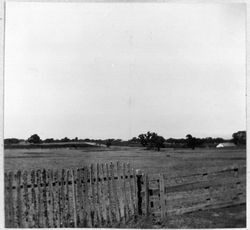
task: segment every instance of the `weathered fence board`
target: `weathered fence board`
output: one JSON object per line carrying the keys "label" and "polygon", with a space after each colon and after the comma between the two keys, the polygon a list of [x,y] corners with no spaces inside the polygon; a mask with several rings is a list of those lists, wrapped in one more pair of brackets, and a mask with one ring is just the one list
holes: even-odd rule
{"label": "weathered fence board", "polygon": [[[134,197],[133,186],[132,182],[133,184],[133,182],[130,177],[128,178],[129,184],[129,192],[130,202],[129,202],[131,205],[131,212],[133,216],[135,213]],[[132,173],[130,164],[128,162],[127,167],[127,173],[128,175],[132,175],[134,173]]]}
{"label": "weathered fence board", "polygon": [[134,188],[133,193],[134,197],[134,201],[135,213],[135,218],[138,214],[138,193],[137,195],[138,191],[137,184],[137,179],[135,170],[132,168],[133,179],[133,183],[132,181]]}
{"label": "weathered fence board", "polygon": [[148,174],[145,174],[144,177],[144,184],[145,188],[144,186],[145,196],[145,215],[148,216],[149,214],[149,185]]}
{"label": "weathered fence board", "polygon": [[37,195],[35,187],[35,184],[37,184],[36,173],[33,169],[31,172],[31,205],[32,215],[31,213],[32,217],[32,226],[30,227],[38,227],[38,221],[37,204]]}
{"label": "weathered fence board", "polygon": [[107,183],[107,195],[108,199],[107,197],[108,203],[107,207],[108,211],[108,219],[110,224],[112,225],[113,221],[113,204],[111,198],[111,183],[109,179],[110,178],[110,174],[109,165],[107,164],[105,164],[106,172],[106,178],[108,178]]}
{"label": "weathered fence board", "polygon": [[161,218],[164,219],[165,217],[165,212],[166,208],[165,205],[165,201],[164,197],[165,198],[164,194],[165,190],[164,179],[162,174],[160,174],[160,179],[159,183],[160,187],[159,185],[160,189],[160,204],[161,214]]}
{"label": "weathered fence board", "polygon": [[101,191],[101,198],[100,196],[101,201],[100,201],[101,203],[103,219],[103,226],[106,226],[108,221],[108,214],[106,206],[107,203],[106,196],[107,198],[106,193],[107,195],[106,188],[106,182],[104,181],[105,175],[104,164],[100,164],[102,165],[99,165],[100,169],[100,175],[101,183],[100,187]]}
{"label": "weathered fence board", "polygon": [[125,208],[125,202],[123,188],[123,182],[121,178],[122,177],[122,173],[121,169],[122,170],[120,162],[117,162],[116,169],[117,167],[117,172],[118,184],[117,189],[118,187],[118,193],[122,195],[121,196],[119,200],[120,213],[121,219],[122,217],[123,222],[125,222],[125,211],[124,206]]}
{"label": "weathered fence board", "polygon": [[127,195],[126,188],[126,180],[125,176],[126,174],[125,170],[126,172],[126,167],[125,163],[123,163],[122,168],[123,185],[123,194],[124,198],[123,196],[124,202],[124,215],[125,223],[128,219],[129,213],[129,208]]}
{"label": "weathered fence board", "polygon": [[21,186],[22,172],[20,171],[18,171],[16,175],[17,187],[17,219],[18,227],[24,227],[23,224],[23,220],[22,216],[23,218],[22,202],[22,195]]}
{"label": "weathered fence board", "polygon": [[7,180],[7,184],[8,188],[5,189],[6,192],[8,192],[4,195],[8,197],[7,200],[7,201],[9,204],[9,210],[5,204],[5,211],[7,214],[9,219],[7,220],[6,221],[6,226],[11,227],[11,223],[14,219],[14,212],[13,201],[14,197],[13,196],[12,189],[11,189],[13,185],[13,173],[11,172],[7,175],[6,173]]}
{"label": "weathered fence board", "polygon": [[89,211],[90,211],[89,206],[88,194],[89,192],[88,180],[89,176],[88,168],[87,167],[83,169],[83,193],[84,199],[83,197],[84,203],[84,226],[89,226],[89,221],[88,223],[90,214]]}

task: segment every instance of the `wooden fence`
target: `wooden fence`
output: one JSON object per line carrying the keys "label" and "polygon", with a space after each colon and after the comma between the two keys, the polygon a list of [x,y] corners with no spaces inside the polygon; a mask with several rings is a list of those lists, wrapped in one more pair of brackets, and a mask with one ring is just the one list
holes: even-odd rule
{"label": "wooden fence", "polygon": [[142,181],[143,184],[142,189],[143,204],[142,205],[142,212],[146,215],[151,215],[156,219],[163,219],[172,214],[181,214],[201,210],[217,208],[246,203],[246,168],[244,167],[240,168],[236,166],[223,169],[213,168],[202,170],[194,174],[170,177],[166,174],[144,175]]}
{"label": "wooden fence", "polygon": [[137,190],[135,173],[129,164],[121,164],[118,162],[115,164],[98,164],[76,169],[66,170],[40,170],[28,172],[26,171],[10,172],[5,174],[5,226],[8,227],[68,227],[97,227],[114,226],[122,221],[126,222],[137,214]]}
{"label": "wooden fence", "polygon": [[129,164],[117,162],[106,164],[98,164],[76,169],[64,170],[59,171],[55,170],[19,171],[15,173],[11,172],[5,174],[5,215],[6,227],[20,228],[21,227],[112,227],[117,226],[121,221],[125,223],[139,215],[150,215],[157,220],[164,219],[169,215],[227,206],[246,203],[246,168],[234,166],[229,168],[222,169],[214,168],[205,169],[194,174],[173,176],[166,174],[136,174]]}

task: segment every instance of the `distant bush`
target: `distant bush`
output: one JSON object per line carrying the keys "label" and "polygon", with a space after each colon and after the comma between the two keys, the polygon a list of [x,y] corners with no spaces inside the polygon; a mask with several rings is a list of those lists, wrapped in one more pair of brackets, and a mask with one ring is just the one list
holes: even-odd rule
{"label": "distant bush", "polygon": [[61,142],[68,142],[72,141],[68,138],[66,137],[62,139],[61,138]]}
{"label": "distant bush", "polygon": [[45,143],[54,143],[56,141],[52,138],[48,138],[43,141]]}
{"label": "distant bush", "polygon": [[19,139],[15,138],[7,138],[5,139],[4,140],[4,144],[17,144],[21,141]]}
{"label": "distant bush", "polygon": [[7,144],[3,147],[6,149],[40,149],[65,148],[84,148],[88,147],[92,148],[96,147],[94,145],[90,145],[85,143],[73,143],[67,142],[69,143],[42,143],[36,144],[32,143],[23,145],[19,144],[15,144],[9,145],[11,144]]}

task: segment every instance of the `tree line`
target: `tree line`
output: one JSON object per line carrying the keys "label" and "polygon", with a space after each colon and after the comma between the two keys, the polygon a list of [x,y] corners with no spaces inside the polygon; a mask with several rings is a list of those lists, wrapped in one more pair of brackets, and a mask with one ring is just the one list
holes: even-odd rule
{"label": "tree line", "polygon": [[157,149],[159,152],[160,148],[162,148],[166,147],[173,148],[189,148],[194,149],[197,147],[216,147],[219,143],[223,143],[227,142],[229,143],[233,143],[238,146],[245,146],[246,144],[246,131],[239,131],[232,134],[232,138],[230,139],[224,139],[219,137],[215,138],[209,137],[203,138],[199,138],[195,137],[190,134],[187,134],[185,138],[171,138],[165,139],[164,137],[160,136],[155,133],[148,132],[145,134],[141,134],[137,137],[132,138],[129,142],[136,142],[149,149]]}
{"label": "tree line", "polygon": [[51,143],[84,142],[90,142],[95,143],[98,145],[106,145],[107,147],[114,146],[142,146],[148,149],[154,149],[158,151],[162,148],[168,147],[173,148],[191,148],[193,149],[197,147],[214,147],[218,144],[224,142],[229,142],[233,143],[238,146],[246,146],[246,131],[239,131],[232,134],[232,138],[227,140],[219,137],[215,138],[209,137],[203,138],[199,138],[195,137],[188,133],[185,138],[170,138],[166,139],[162,136],[158,135],[157,133],[148,131],[147,133],[143,133],[138,135],[138,137],[134,137],[126,141],[119,139],[110,138],[108,139],[88,139],[90,138],[82,139],[78,139],[78,137],[71,139],[67,137],[60,139],[47,138],[43,140],[40,138],[38,134],[34,134],[30,136],[27,140],[14,138],[8,138],[4,139],[4,144],[7,145],[26,143],[35,144]]}

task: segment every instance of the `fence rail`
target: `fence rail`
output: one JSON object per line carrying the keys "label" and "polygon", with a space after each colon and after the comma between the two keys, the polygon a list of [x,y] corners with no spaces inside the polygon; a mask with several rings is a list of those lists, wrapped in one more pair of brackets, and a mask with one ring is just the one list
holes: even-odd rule
{"label": "fence rail", "polygon": [[113,227],[122,222],[126,222],[134,218],[138,215],[150,215],[156,219],[165,219],[168,215],[175,214],[180,214],[194,211],[228,206],[238,204],[246,203],[246,168],[235,166],[223,169],[213,168],[203,169],[198,172],[187,175],[170,176],[167,174],[136,174],[135,170],[131,168],[130,164],[117,162],[115,164],[111,163],[90,165],[89,167],[85,167],[74,169],[51,170],[21,171],[5,173],[5,226],[14,228],[31,227]]}

